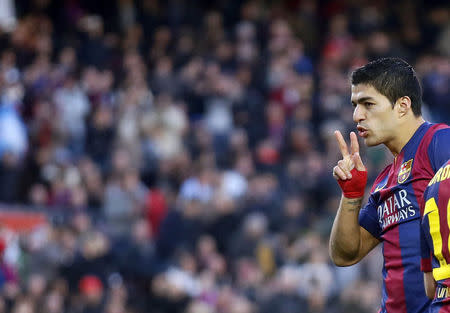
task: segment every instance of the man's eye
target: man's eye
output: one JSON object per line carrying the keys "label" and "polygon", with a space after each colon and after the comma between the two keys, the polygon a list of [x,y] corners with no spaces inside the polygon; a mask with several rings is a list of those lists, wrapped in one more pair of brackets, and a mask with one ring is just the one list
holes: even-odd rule
{"label": "man's eye", "polygon": [[365,104],[364,102],[365,106],[372,106],[375,104],[370,102],[365,102]]}

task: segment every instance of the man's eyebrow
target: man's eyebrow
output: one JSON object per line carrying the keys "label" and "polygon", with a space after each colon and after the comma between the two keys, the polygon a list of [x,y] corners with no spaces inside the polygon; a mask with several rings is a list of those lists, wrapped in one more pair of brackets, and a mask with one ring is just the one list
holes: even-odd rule
{"label": "man's eyebrow", "polygon": [[362,97],[358,99],[357,100],[356,102],[352,100],[352,102],[351,100],[352,104],[360,103],[364,103],[364,102],[369,100],[374,101],[374,98],[368,96],[366,97]]}

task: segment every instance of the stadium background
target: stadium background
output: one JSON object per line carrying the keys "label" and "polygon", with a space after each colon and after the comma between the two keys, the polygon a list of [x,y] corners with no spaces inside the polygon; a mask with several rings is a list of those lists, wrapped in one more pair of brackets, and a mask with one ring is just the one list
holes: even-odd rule
{"label": "stadium background", "polygon": [[[341,193],[330,172],[340,155],[332,133],[336,128],[346,133],[354,128],[348,78],[350,70],[378,57],[400,56],[415,66],[424,87],[424,116],[431,121],[450,122],[450,12],[445,1],[338,1],[292,0],[280,1],[88,0],[1,0],[0,5],[0,245],[0,313],[214,313],[376,312],[380,297],[382,258],[378,249],[359,264],[348,269],[331,266],[327,251],[328,236]],[[392,159],[383,147],[361,151],[369,172],[369,182]]]}

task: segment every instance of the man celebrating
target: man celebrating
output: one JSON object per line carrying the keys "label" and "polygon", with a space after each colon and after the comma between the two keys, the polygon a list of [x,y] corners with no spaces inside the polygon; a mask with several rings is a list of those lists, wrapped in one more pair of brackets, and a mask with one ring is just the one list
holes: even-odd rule
{"label": "man celebrating", "polygon": [[422,221],[422,238],[421,242],[422,256],[421,268],[424,272],[424,278],[427,297],[433,299],[430,309],[430,313],[439,313],[450,312],[450,255],[449,246],[450,204],[450,159],[437,172],[429,184],[425,192],[425,206]]}
{"label": "man celebrating", "polygon": [[367,177],[367,172],[359,154],[359,148],[356,133],[350,132],[350,152],[343,137],[339,131],[335,133],[343,157],[333,169],[333,175],[341,187],[343,195],[331,232],[329,249],[332,260],[337,266],[347,266],[357,263],[381,242],[383,246],[384,264],[382,274],[384,279],[382,294],[381,312],[394,313],[424,312],[428,310],[429,300],[426,296],[420,266],[420,219],[423,206],[423,194],[429,182],[439,168],[450,156],[450,127],[443,124],[432,124],[424,121],[421,114],[421,88],[415,72],[411,66],[403,60],[394,58],[386,58],[371,62],[353,72],[351,77],[352,89],[351,101],[354,107],[353,119],[357,125],[359,135],[369,147],[383,143],[395,157],[393,164],[389,165],[379,174],[372,187],[368,203],[361,209]]}

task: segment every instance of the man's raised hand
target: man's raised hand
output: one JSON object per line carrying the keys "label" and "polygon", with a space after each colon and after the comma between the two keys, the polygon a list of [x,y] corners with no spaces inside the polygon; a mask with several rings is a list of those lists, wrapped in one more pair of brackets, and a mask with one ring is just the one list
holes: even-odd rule
{"label": "man's raised hand", "polygon": [[367,172],[359,153],[359,144],[355,133],[351,131],[350,136],[351,145],[350,143],[351,153],[349,153],[347,145],[340,131],[335,131],[335,135],[339,145],[340,150],[342,154],[342,158],[333,169],[333,175],[340,185],[345,197],[350,198],[356,198],[364,196],[364,191],[367,181]]}

